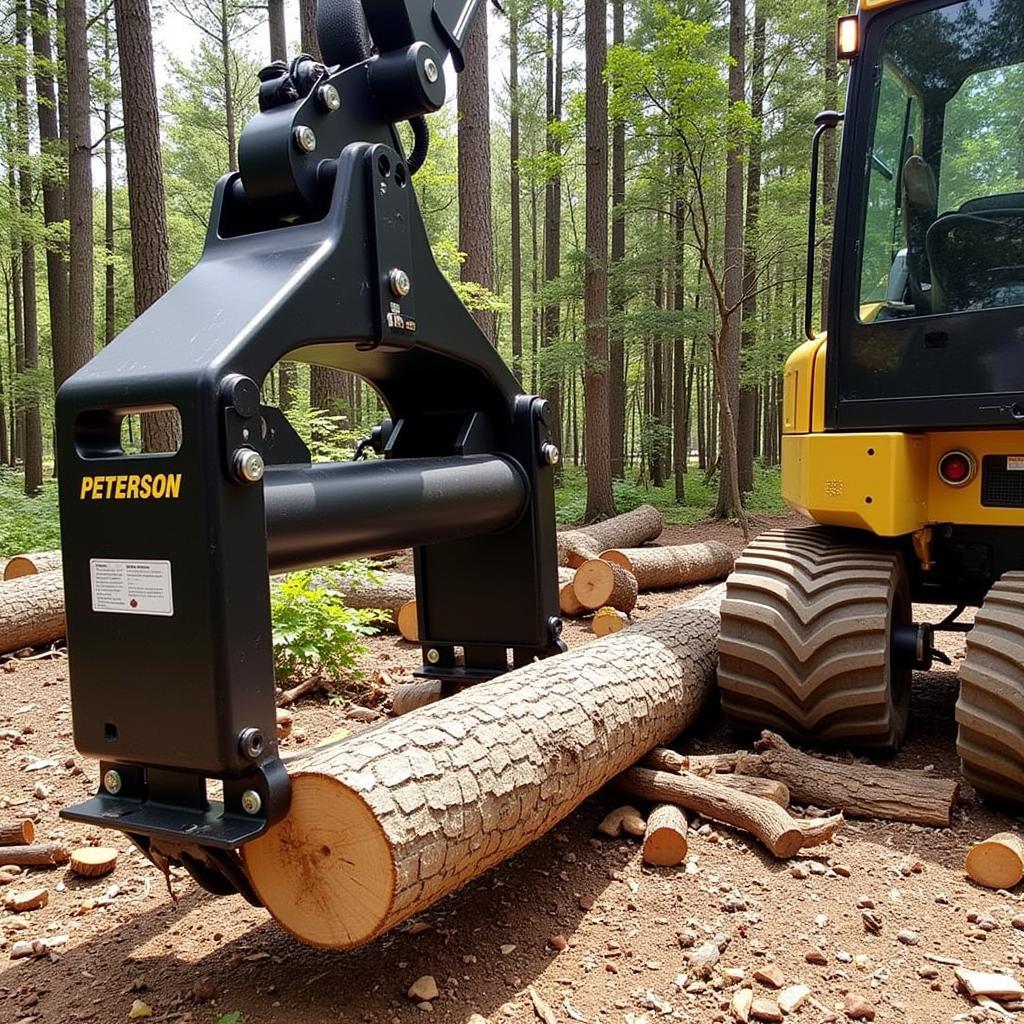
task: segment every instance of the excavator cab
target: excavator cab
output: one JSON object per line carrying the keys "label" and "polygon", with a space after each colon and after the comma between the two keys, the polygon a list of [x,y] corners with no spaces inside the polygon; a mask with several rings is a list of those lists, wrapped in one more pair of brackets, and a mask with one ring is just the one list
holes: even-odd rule
{"label": "excavator cab", "polygon": [[[851,61],[846,115],[823,113],[815,140],[815,170],[821,136],[844,120],[826,334],[812,329],[812,274],[808,274],[807,339],[786,364],[784,399],[783,493],[789,503],[819,525],[811,529],[776,531],[755,541],[738,563],[723,610],[720,675],[725,711],[740,726],[768,725],[807,741],[894,750],[902,739],[908,719],[911,673],[943,657],[934,637],[939,631],[969,631],[958,709],[959,749],[967,778],[984,792],[1018,800],[1024,789],[1024,307],[1024,4],[1016,0],[862,0],[857,14],[840,22],[840,55]],[[915,620],[914,604],[949,606],[948,614]],[[958,619],[969,606],[980,607],[973,628]]]}

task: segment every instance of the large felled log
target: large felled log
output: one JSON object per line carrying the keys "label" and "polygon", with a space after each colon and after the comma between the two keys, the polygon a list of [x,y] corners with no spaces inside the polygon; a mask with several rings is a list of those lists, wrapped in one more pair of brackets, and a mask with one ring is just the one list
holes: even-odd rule
{"label": "large felled log", "polygon": [[672,588],[694,583],[724,578],[732,571],[735,559],[730,548],[717,540],[686,545],[605,550],[600,553],[599,558],[616,563],[635,577],[641,590]]}
{"label": "large felled log", "polygon": [[794,748],[778,734],[765,730],[755,746],[757,752],[739,757],[736,770],[742,774],[766,777],[782,781],[789,787],[792,799],[798,803],[837,809],[852,817],[902,821],[933,826],[948,827],[959,789],[958,781],[934,777],[931,773],[887,769],[868,764],[831,761],[806,754]]}
{"label": "large felled log", "polygon": [[640,767],[675,773],[688,771],[711,777],[717,783],[773,802],[784,808],[788,808],[790,801],[790,791],[784,783],[771,779],[709,771],[697,771],[690,766],[690,762],[702,763],[716,755],[689,757],[665,748],[657,748],[640,761]]}
{"label": "large felled log", "polygon": [[245,868],[263,904],[285,928],[304,941],[332,948],[356,947],[424,909],[545,833],[614,776],[694,721],[712,691],[722,587],[686,605],[555,658],[537,662],[371,729],[287,761],[293,792],[287,818],[242,849]]}
{"label": "large felled log", "polygon": [[39,574],[20,577],[4,583],[0,592],[0,654],[50,643],[63,637],[65,632],[65,607],[62,574],[56,570]]}
{"label": "large felled log", "polygon": [[781,858],[792,857],[803,848],[819,845],[829,840],[843,822],[843,815],[807,821],[795,819],[775,803],[722,785],[717,781],[688,773],[674,774],[633,767],[618,778],[615,783],[628,794],[655,802],[669,802],[677,804],[711,819],[740,828],[752,834],[775,856]]}
{"label": "large felled log", "polygon": [[1006,832],[994,835],[983,841],[972,845],[965,858],[965,871],[973,881],[988,888],[997,889],[1012,889],[1024,879],[1024,838],[1015,833]]}
{"label": "large felled log", "polygon": [[37,552],[14,556],[8,559],[3,565],[3,580],[7,581],[29,575],[36,575],[44,572],[61,570],[62,566],[62,556],[60,550],[55,551]]}
{"label": "large felled log", "polygon": [[332,575],[329,580],[330,587],[338,591],[347,606],[354,609],[372,609],[382,611],[386,615],[379,624],[382,628],[397,629],[397,616],[400,608],[406,603],[415,599],[415,578],[409,574],[394,572],[375,573],[379,582],[364,579],[356,580],[347,579],[342,575]]}
{"label": "large felled log", "polygon": [[598,559],[586,560],[576,571],[573,584],[577,598],[583,606],[589,609],[596,609],[607,606],[629,614],[636,605],[638,590],[636,578],[616,564]]}
{"label": "large felled log", "polygon": [[635,509],[596,524],[560,533],[558,537],[559,564],[577,568],[586,560],[597,558],[602,550],[613,548],[633,548],[654,540],[661,534],[664,524],[661,513],[652,505],[642,505]]}

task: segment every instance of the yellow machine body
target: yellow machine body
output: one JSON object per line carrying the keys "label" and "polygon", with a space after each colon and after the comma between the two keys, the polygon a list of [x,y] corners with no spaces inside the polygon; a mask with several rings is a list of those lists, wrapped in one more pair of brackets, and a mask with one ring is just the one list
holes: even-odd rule
{"label": "yellow machine body", "polygon": [[953,486],[943,481],[938,470],[941,458],[952,451],[964,451],[980,466],[985,455],[1019,456],[1024,473],[1024,434],[1019,430],[984,431],[843,433],[825,431],[825,374],[827,341],[824,335],[799,347],[788,360],[785,374],[782,455],[782,488],[784,500],[819,524],[865,530],[881,537],[898,537],[915,533],[931,525],[1020,526],[1024,521],[1021,509],[985,507],[981,499],[981,474],[977,471],[965,485]]}

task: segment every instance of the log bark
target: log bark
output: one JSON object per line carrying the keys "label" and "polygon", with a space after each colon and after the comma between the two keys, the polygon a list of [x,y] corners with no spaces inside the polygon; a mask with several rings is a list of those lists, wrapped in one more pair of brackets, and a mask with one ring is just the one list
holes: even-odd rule
{"label": "log bark", "polygon": [[352,581],[341,578],[330,578],[329,585],[339,592],[347,606],[354,609],[374,609],[385,613],[385,617],[379,624],[383,629],[398,630],[397,615],[402,606],[415,599],[415,578],[409,574],[393,572],[379,573],[380,582],[376,583],[366,580]]}
{"label": "log bark", "polygon": [[[23,820],[0,823],[0,847],[24,845],[30,844],[34,841],[35,831],[33,822],[27,818]],[[0,859],[2,859],[2,851],[0,851]]]}
{"label": "log bark", "polygon": [[632,767],[618,778],[615,783],[627,793],[654,802],[672,802],[719,822],[737,827],[751,833],[775,856],[781,858],[792,857],[803,848],[819,845],[829,840],[842,824],[843,815],[807,821],[795,819],[772,801],[762,799],[722,785],[717,781],[690,774],[673,774]]}
{"label": "log bark", "polygon": [[654,866],[677,866],[685,860],[688,847],[687,838],[687,821],[684,811],[675,804],[666,803],[657,805],[648,817],[642,848],[642,856],[645,863]]}
{"label": "log bark", "polygon": [[702,543],[674,546],[618,549],[606,549],[598,555],[603,560],[613,562],[635,576],[641,590],[673,588],[694,583],[724,578],[732,571],[735,559],[730,548],[722,542],[711,541]]}
{"label": "log bark", "polygon": [[1024,879],[1024,838],[1015,833],[1006,832],[997,834],[972,846],[966,855],[965,870],[971,879],[982,886],[994,889],[1011,889]]}
{"label": "log bark", "polygon": [[437,680],[422,679],[409,683],[403,683],[395,686],[392,695],[392,713],[397,717],[441,700],[443,696],[443,684]]}
{"label": "log bark", "polygon": [[722,755],[686,756],[665,748],[657,748],[643,759],[638,766],[654,770],[681,773],[688,770],[696,774],[712,777],[715,782],[773,802],[784,808],[789,806],[791,797],[788,787],[782,782],[772,779],[716,772],[715,765],[736,755]]}
{"label": "log bark", "polygon": [[627,624],[627,616],[613,607],[604,607],[597,610],[592,618],[591,627],[592,632],[598,636],[606,636],[623,630]]}
{"label": "log bark", "polygon": [[64,844],[57,842],[48,842],[35,844],[16,846],[7,846],[0,848],[0,865],[35,866],[52,866],[67,863],[70,857],[70,852]]}
{"label": "log bark", "polygon": [[932,826],[948,827],[959,790],[958,782],[915,771],[885,769],[874,765],[831,761],[806,754],[792,747],[781,736],[766,730],[755,746],[757,753],[739,757],[736,770],[741,774],[772,778],[784,782],[789,788],[792,799],[797,803],[837,809],[852,817],[902,821]]}
{"label": "log bark", "polygon": [[292,783],[291,809],[284,820],[242,850],[245,868],[261,901],[284,928],[303,941],[329,948],[352,948],[371,940],[509,857],[558,823],[594,792],[650,750],[686,728],[698,717],[713,689],[721,587],[687,604],[556,658],[530,664],[492,682],[474,686],[443,701],[287,761]]}
{"label": "log bark", "polygon": [[558,537],[559,564],[577,568],[586,560],[597,558],[602,550],[613,548],[633,548],[656,539],[662,532],[664,525],[661,513],[652,505],[643,505],[631,511],[590,526],[560,533]]}
{"label": "log bark", "polygon": [[28,647],[33,647],[54,642],[65,635],[65,609],[62,573],[51,571],[19,578],[3,583],[0,593],[0,653],[6,653]]}
{"label": "log bark", "polygon": [[629,614],[636,605],[638,590],[636,578],[616,564],[598,559],[591,559],[583,563],[577,570],[574,578],[573,585],[577,598],[584,607],[594,610],[607,606]]}
{"label": "log bark", "polygon": [[7,560],[3,567],[3,580],[7,581],[25,576],[38,574],[50,571],[59,571],[62,567],[62,556],[60,550],[56,551],[38,552],[14,556]]}

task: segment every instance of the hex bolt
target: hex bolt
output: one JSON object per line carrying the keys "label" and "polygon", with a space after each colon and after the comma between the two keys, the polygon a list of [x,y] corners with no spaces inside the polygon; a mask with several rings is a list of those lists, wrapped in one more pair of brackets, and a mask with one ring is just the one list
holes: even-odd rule
{"label": "hex bolt", "polygon": [[424,63],[424,72],[427,79],[431,84],[436,83],[440,76],[440,71],[438,66],[433,58],[428,57]]}
{"label": "hex bolt", "polygon": [[262,805],[262,800],[258,792],[251,789],[249,789],[243,792],[241,799],[241,805],[244,812],[250,815],[255,815],[260,812]]}
{"label": "hex bolt", "polygon": [[115,795],[120,792],[123,784],[122,779],[118,771],[111,769],[106,772],[103,777],[103,787],[110,794]]}
{"label": "hex bolt", "polygon": [[429,648],[426,653],[426,660],[432,665],[437,665],[440,660],[440,652],[434,648]]}
{"label": "hex bolt", "polygon": [[411,290],[411,280],[408,274],[400,268],[393,268],[389,274],[389,282],[392,292],[398,297],[404,297],[408,295]]}
{"label": "hex bolt", "polygon": [[542,445],[540,449],[541,458],[544,463],[550,466],[556,465],[560,460],[560,452],[558,447],[554,444],[549,442]]}
{"label": "hex bolt", "polygon": [[239,736],[239,748],[243,756],[251,760],[255,760],[260,757],[264,749],[264,738],[262,733],[258,728],[250,727],[242,730]]}
{"label": "hex bolt", "polygon": [[310,127],[302,125],[295,128],[293,133],[293,137],[296,147],[301,151],[308,154],[313,152],[316,148],[317,142],[315,133]]}
{"label": "hex bolt", "polygon": [[235,451],[233,459],[233,470],[237,479],[241,482],[246,484],[257,483],[263,478],[265,471],[265,463],[260,453],[250,448],[241,448]]}
{"label": "hex bolt", "polygon": [[335,86],[326,84],[319,87],[317,91],[317,98],[320,104],[326,111],[330,112],[337,111],[341,106],[341,98],[339,93]]}

